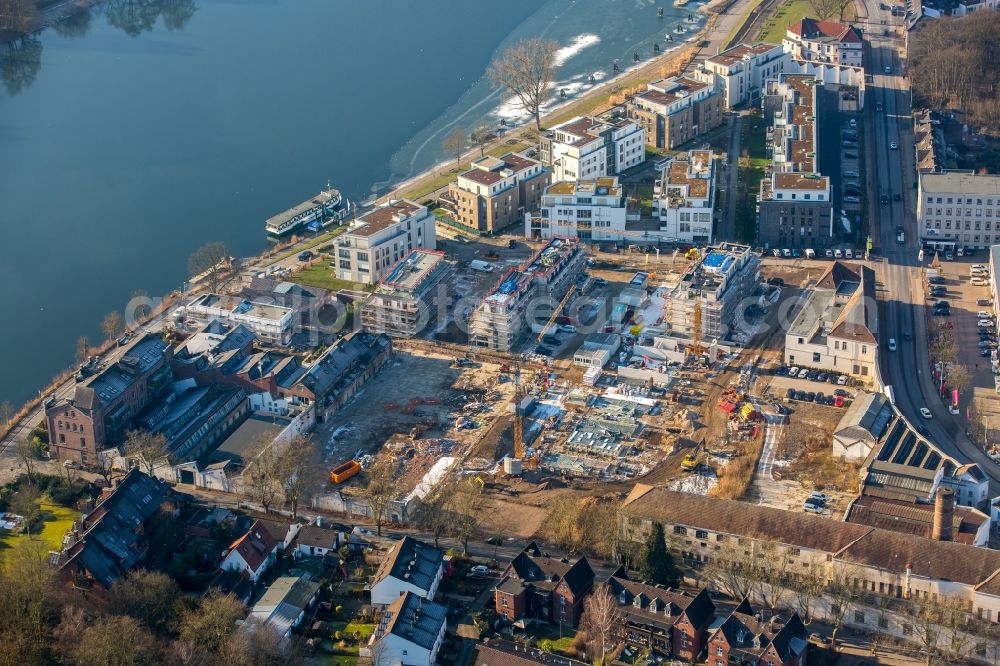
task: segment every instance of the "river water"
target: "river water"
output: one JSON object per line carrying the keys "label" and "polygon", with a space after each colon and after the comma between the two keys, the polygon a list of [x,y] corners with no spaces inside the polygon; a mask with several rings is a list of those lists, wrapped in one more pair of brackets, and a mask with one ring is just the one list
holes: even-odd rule
{"label": "river water", "polygon": [[[323,0],[112,0],[93,12],[0,51],[0,401],[23,402],[72,361],[77,337],[102,338],[98,324],[107,312],[122,308],[136,288],[155,296],[177,288],[185,277],[188,254],[207,241],[223,241],[235,256],[251,256],[266,246],[262,221],[331,184],[358,202],[445,159],[439,146],[450,127],[523,121],[523,115],[491,88],[483,73],[497,51],[523,37],[543,35],[561,46],[555,89],[573,97],[611,74],[616,59],[625,68],[654,56],[653,45],[671,48],[701,27],[694,3],[680,11],[665,3],[661,19],[654,0],[463,0],[340,2]],[[672,32],[680,23],[688,34]]]}

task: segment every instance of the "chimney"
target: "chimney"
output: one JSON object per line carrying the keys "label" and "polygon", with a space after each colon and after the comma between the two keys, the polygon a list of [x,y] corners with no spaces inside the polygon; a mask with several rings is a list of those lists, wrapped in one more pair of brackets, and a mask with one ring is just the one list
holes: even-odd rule
{"label": "chimney", "polygon": [[953,537],[953,519],[955,502],[954,491],[949,488],[939,488],[936,495],[932,531],[932,538],[939,541],[952,541]]}
{"label": "chimney", "polygon": [[907,561],[905,568],[905,573],[903,593],[903,599],[910,599],[910,579],[912,572],[912,564]]}

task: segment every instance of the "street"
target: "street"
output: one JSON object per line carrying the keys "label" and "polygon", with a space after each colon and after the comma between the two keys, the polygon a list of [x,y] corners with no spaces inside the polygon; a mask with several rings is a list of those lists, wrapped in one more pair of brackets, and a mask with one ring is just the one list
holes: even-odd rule
{"label": "street", "polygon": [[[866,0],[864,6],[868,15],[869,69],[871,76],[865,106],[867,178],[872,241],[883,259],[881,266],[875,266],[886,288],[879,292],[880,354],[881,384],[893,386],[897,408],[913,424],[925,424],[935,445],[959,460],[977,463],[990,479],[990,496],[1000,493],[1000,469],[983,451],[965,436],[964,429],[937,396],[934,383],[930,375],[924,301],[918,257],[920,242],[917,231],[914,150],[909,82],[905,64],[899,55],[904,42],[895,36],[893,25],[901,20],[880,9],[878,0]],[[900,341],[897,351],[891,353],[886,345],[889,337]],[[897,244],[896,230],[899,225],[905,230],[905,244]],[[933,419],[923,419],[918,412],[923,406],[931,410]],[[882,19],[887,21],[889,36],[882,35]],[[905,342],[903,332],[912,333],[912,341]],[[886,204],[879,203],[882,194],[889,196]],[[901,194],[901,201],[894,201],[893,194]],[[875,110],[880,103],[883,111]]]}

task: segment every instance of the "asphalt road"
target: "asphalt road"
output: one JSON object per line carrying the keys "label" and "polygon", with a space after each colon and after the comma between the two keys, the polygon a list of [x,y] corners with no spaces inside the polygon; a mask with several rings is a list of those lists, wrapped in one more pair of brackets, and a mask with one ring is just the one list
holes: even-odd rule
{"label": "asphalt road", "polygon": [[[917,231],[914,150],[909,82],[903,55],[904,41],[894,35],[900,21],[879,8],[879,0],[866,0],[871,80],[865,110],[868,199],[873,240],[884,258],[883,275],[884,290],[879,292],[879,337],[881,346],[879,360],[883,384],[892,384],[897,407],[911,423],[925,426],[933,443],[958,460],[978,463],[991,480],[990,497],[1000,493],[1000,467],[964,435],[964,423],[950,414],[942,401],[937,398],[934,383],[930,373],[925,318],[928,314],[924,299],[918,258],[919,240]],[[897,244],[896,230],[901,225],[905,232],[905,244]],[[897,340],[898,350],[890,353],[886,345],[889,338]],[[923,419],[919,411],[923,406],[931,410],[933,419]],[[890,199],[885,206],[879,202],[883,193]],[[912,341],[903,341],[906,331],[912,334]],[[879,102],[885,107],[881,113],[874,110]],[[895,193],[901,194],[901,202],[892,200]],[[891,31],[889,37],[882,34],[884,29]]]}

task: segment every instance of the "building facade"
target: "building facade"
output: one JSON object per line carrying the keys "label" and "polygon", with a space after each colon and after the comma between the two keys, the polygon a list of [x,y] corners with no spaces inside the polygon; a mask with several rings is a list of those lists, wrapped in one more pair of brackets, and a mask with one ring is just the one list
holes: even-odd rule
{"label": "building facade", "polygon": [[441,197],[441,206],[460,224],[483,233],[492,234],[523,222],[525,212],[537,208],[544,189],[550,181],[550,171],[539,162],[528,157],[523,153],[509,153],[498,158],[487,156],[474,161],[470,169],[460,174],[454,182],[449,184],[448,192]]}
{"label": "building facade", "polygon": [[396,337],[413,337],[425,328],[435,317],[434,300],[436,289],[453,271],[454,263],[446,260],[443,251],[419,249],[410,250],[379,283],[375,291],[364,303],[361,309],[361,319],[363,327],[370,332],[381,333]]}
{"label": "building facade", "polygon": [[829,178],[819,173],[818,154],[820,149],[816,127],[819,121],[817,88],[822,85],[809,75],[784,73],[776,80],[768,81],[763,102],[766,118],[770,124],[768,136],[772,157],[769,172],[761,181],[758,199],[759,241],[766,248],[821,248],[831,243],[833,235],[833,211]]}
{"label": "building facade", "polygon": [[470,318],[470,346],[509,352],[533,324],[541,318],[544,322],[581,275],[586,265],[585,253],[577,240],[570,238],[553,238],[526,263],[505,273],[475,309]]}
{"label": "building facade", "polygon": [[957,248],[983,249],[1000,242],[1000,174],[980,174],[969,171],[947,171],[940,173],[918,173],[917,220],[921,243],[925,248],[935,250],[953,250]]}
{"label": "building facade", "polygon": [[236,325],[242,325],[253,331],[261,342],[274,345],[288,345],[294,332],[295,311],[290,308],[272,304],[253,302],[239,297],[209,293],[199,297],[192,303],[184,308],[185,314],[205,321],[218,320]]}
{"label": "building facade", "polygon": [[690,150],[686,156],[680,156],[667,162],[662,171],[654,192],[653,213],[659,220],[661,233],[678,241],[700,245],[712,244],[713,215],[716,197],[715,170],[716,158],[710,150]]}
{"label": "building facade", "polygon": [[373,663],[382,666],[433,666],[437,663],[436,659],[443,642],[447,623],[448,608],[409,592],[403,592],[380,612],[375,630],[370,638],[368,651]]}
{"label": "building facade", "polygon": [[685,77],[673,77],[647,84],[647,90],[630,99],[626,104],[628,117],[640,123],[644,130],[646,143],[653,147],[671,149],[698,137],[722,124],[723,95],[716,91],[713,83]]}
{"label": "building facade", "polygon": [[159,333],[151,333],[137,338],[130,343],[119,360],[97,373],[78,381],[73,396],[65,399],[49,398],[44,403],[50,438],[50,451],[56,459],[73,461],[85,467],[96,465],[98,452],[112,446],[118,446],[124,439],[127,430],[134,427],[136,417],[168,393],[173,378],[170,365],[173,348],[162,339]]}
{"label": "building facade", "polygon": [[525,234],[527,238],[548,240],[554,237],[579,238],[583,240],[610,240],[622,238],[626,223],[626,200],[617,177],[602,177],[597,179],[555,183],[546,187],[538,209],[527,214],[525,220]]}
{"label": "building facade", "polygon": [[703,69],[694,75],[700,80],[711,82],[722,92],[725,108],[729,109],[752,102],[759,98],[766,82],[784,71],[790,59],[781,45],[762,43],[752,45],[740,44],[709,58],[704,62]]}
{"label": "building facade", "polygon": [[439,550],[412,537],[406,536],[391,547],[374,575],[370,584],[371,603],[380,607],[390,604],[406,592],[429,600],[434,598],[444,572],[444,554]]}
{"label": "building facade", "polygon": [[364,214],[352,225],[350,230],[335,240],[336,255],[334,272],[337,278],[363,284],[375,284],[384,277],[391,267],[410,251],[416,248],[436,249],[435,219],[427,207],[408,200],[401,200],[388,203]]}
{"label": "building facade", "polygon": [[545,622],[556,622],[568,627],[575,627],[582,616],[584,598],[592,591],[595,575],[585,555],[574,561],[549,557],[532,541],[508,564],[494,590],[496,613],[511,624],[522,619],[535,619]]}
{"label": "building facade", "polygon": [[540,155],[543,162],[552,168],[552,182],[586,180],[616,175],[645,161],[645,131],[640,124],[625,117],[621,111],[614,111],[602,117],[580,117],[557,126],[541,137]]}
{"label": "building facade", "polygon": [[878,330],[874,272],[865,265],[852,265],[835,260],[815,284],[786,333],[784,359],[786,364],[851,375],[865,381],[874,382],[878,357]]}
{"label": "building facade", "polygon": [[857,67],[862,67],[862,41],[860,32],[852,26],[833,21],[819,20],[806,17],[788,26],[782,44],[786,52],[790,53],[793,59]]}

